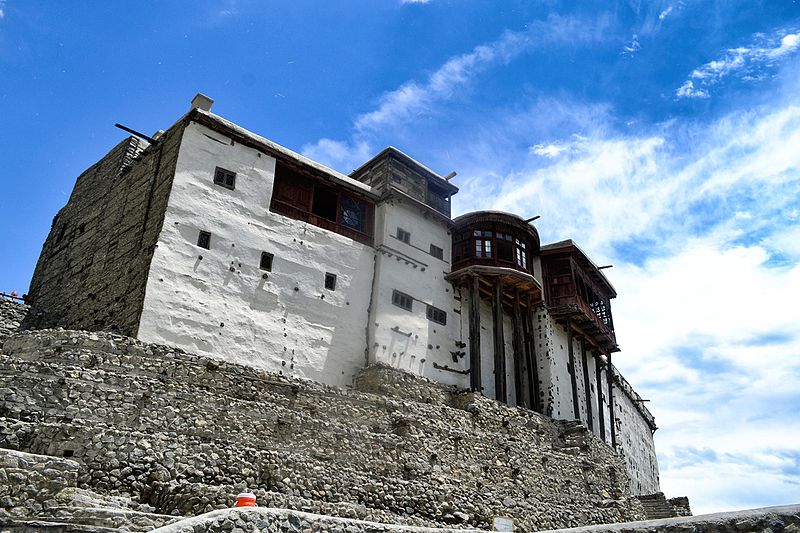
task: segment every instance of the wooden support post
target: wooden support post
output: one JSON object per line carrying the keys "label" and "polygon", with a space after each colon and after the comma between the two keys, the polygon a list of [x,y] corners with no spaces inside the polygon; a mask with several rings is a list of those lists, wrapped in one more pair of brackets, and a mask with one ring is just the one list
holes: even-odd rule
{"label": "wooden support post", "polygon": [[583,371],[583,379],[584,383],[586,407],[587,421],[587,427],[592,432],[593,428],[592,396],[590,390],[590,384],[587,353],[586,346],[586,341],[582,337],[581,342],[582,361]]}
{"label": "wooden support post", "polygon": [[614,412],[614,402],[613,391],[614,371],[611,357],[611,353],[606,353],[608,361],[607,370],[608,399],[609,407],[609,422],[612,448],[616,450],[616,434]]}
{"label": "wooden support post", "polygon": [[507,404],[506,375],[504,334],[503,321],[502,296],[502,279],[496,278],[494,284],[493,289],[492,308],[494,328],[494,359],[495,381],[495,399]]}
{"label": "wooden support post", "polygon": [[526,408],[530,408],[530,399],[528,393],[527,372],[527,359],[524,355],[525,343],[522,332],[522,317],[519,290],[515,290],[512,319],[513,328],[514,372],[514,382],[516,397],[516,402],[518,406],[522,406]]}
{"label": "wooden support post", "polygon": [[538,370],[535,346],[535,330],[533,321],[534,315],[531,296],[528,294],[527,307],[525,312],[523,325],[526,342],[526,354],[529,384],[529,393],[531,396],[531,409],[541,413],[542,409],[540,396]]}
{"label": "wooden support post", "polygon": [[469,315],[469,337],[470,359],[470,387],[472,391],[482,392],[480,340],[480,302],[479,279],[477,276],[473,276],[469,287],[470,291],[469,296],[470,300]]}
{"label": "wooden support post", "polygon": [[595,367],[596,385],[598,408],[599,429],[600,437],[603,442],[606,442],[605,425],[605,419],[603,403],[602,386],[602,367],[599,355],[595,359]]}
{"label": "wooden support post", "polygon": [[580,420],[580,413],[577,387],[576,368],[573,344],[574,335],[571,324],[567,321],[568,339],[568,361],[571,387],[572,391],[572,397],[574,420]]}

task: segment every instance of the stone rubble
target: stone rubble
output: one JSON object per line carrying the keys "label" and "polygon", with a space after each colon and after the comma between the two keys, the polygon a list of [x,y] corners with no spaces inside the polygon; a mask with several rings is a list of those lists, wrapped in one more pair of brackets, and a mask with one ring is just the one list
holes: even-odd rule
{"label": "stone rubble", "polygon": [[366,368],[357,382],[365,390],[346,390],[277,375],[117,335],[56,329],[25,332],[6,338],[0,358],[0,447],[70,459],[78,463],[77,487],[132,501],[132,505],[160,514],[187,516],[231,506],[235,494],[246,489],[256,493],[260,504],[334,516],[409,525],[490,529],[493,516],[511,516],[518,528],[526,531],[644,519],[642,504],[627,494],[627,476],[620,458],[579,424],[556,422],[544,416],[469,393],[462,392],[382,366]]}

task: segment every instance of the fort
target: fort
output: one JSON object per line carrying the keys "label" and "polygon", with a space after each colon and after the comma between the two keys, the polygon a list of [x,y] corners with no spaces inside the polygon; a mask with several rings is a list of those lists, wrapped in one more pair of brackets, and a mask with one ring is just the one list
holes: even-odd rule
{"label": "fort", "polygon": [[[643,400],[613,365],[611,355],[619,351],[609,302],[618,295],[603,271],[572,239],[542,245],[532,216],[480,210],[451,218],[452,175],[441,176],[392,146],[345,176],[210,113],[212,100],[198,94],[188,113],[163,132],[127,137],[79,177],[67,205],[56,215],[34,273],[25,306],[0,299],[0,480],[15,480],[0,492],[1,526],[18,532],[58,526],[147,530],[189,516],[229,507],[236,491],[253,490],[262,506],[393,525],[492,529],[492,517],[507,516],[518,529],[530,531],[690,515],[686,498],[666,500],[660,490],[653,434],[657,427]],[[290,530],[301,515],[288,515]]]}

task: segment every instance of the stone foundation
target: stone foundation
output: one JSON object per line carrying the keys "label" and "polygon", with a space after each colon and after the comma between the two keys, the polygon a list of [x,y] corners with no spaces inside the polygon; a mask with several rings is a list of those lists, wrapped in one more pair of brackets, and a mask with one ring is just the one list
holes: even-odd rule
{"label": "stone foundation", "polygon": [[0,447],[70,458],[78,463],[77,487],[129,499],[158,513],[186,516],[230,506],[236,493],[246,488],[257,492],[260,503],[335,516],[410,525],[490,528],[493,515],[511,516],[520,529],[532,530],[643,519],[642,503],[627,497],[627,475],[618,456],[578,424],[559,423],[536,413],[503,405],[475,394],[461,393],[385,367],[367,369],[357,382],[372,393],[341,389],[289,378],[111,334],[42,329],[6,338],[0,358]]}

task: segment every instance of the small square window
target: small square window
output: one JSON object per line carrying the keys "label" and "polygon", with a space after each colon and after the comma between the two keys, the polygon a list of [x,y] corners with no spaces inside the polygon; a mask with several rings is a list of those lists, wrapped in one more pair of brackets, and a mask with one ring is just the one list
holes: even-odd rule
{"label": "small square window", "polygon": [[406,243],[410,243],[410,233],[407,231],[403,229],[398,227],[397,229],[396,238]]}
{"label": "small square window", "polygon": [[236,173],[227,170],[219,167],[215,169],[214,179],[214,183],[223,187],[233,190],[235,189],[235,185]]}
{"label": "small square window", "polygon": [[442,325],[446,325],[446,320],[447,316],[446,312],[431,305],[427,305],[426,314],[428,320],[438,323]]}
{"label": "small square window", "polygon": [[431,243],[430,248],[430,254],[435,257],[439,259],[443,259],[443,249]]}
{"label": "small square window", "polygon": [[328,290],[335,291],[337,278],[336,274],[330,273],[325,273],[325,288]]}
{"label": "small square window", "polygon": [[392,303],[395,305],[408,311],[412,311],[412,306],[413,298],[406,294],[396,290],[393,290],[392,297]]}
{"label": "small square window", "polygon": [[274,255],[270,253],[262,251],[261,255],[260,264],[260,269],[267,271],[272,271],[272,267],[273,259]]}
{"label": "small square window", "polygon": [[206,249],[210,249],[210,243],[211,233],[206,231],[200,231],[198,236],[197,245],[198,246]]}

